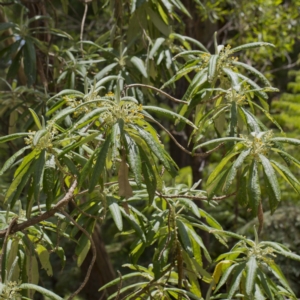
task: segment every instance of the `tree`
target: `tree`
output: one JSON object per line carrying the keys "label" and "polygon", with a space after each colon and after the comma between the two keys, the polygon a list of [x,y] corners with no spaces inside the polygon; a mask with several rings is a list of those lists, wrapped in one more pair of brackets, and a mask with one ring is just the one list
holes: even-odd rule
{"label": "tree", "polygon": [[[190,17],[190,13],[180,1],[116,1],[101,3],[90,1],[33,2],[25,1],[7,3],[1,14],[1,62],[5,67],[5,92],[1,93],[2,117],[10,119],[0,129],[6,133],[0,138],[0,143],[7,146],[2,153],[7,159],[0,172],[8,182],[3,188],[3,205],[0,235],[3,239],[0,261],[2,299],[33,299],[35,291],[51,299],[72,299],[78,296],[87,283],[99,254],[107,255],[98,235],[99,225],[108,226],[113,235],[117,232],[131,242],[130,256],[123,263],[130,271],[99,285],[104,297],[111,299],[230,299],[238,297],[245,299],[297,299],[275,259],[276,255],[300,261],[300,256],[292,252],[284,244],[259,240],[265,210],[275,212],[282,199],[278,175],[299,194],[300,184],[289,165],[300,166],[299,161],[286,149],[286,145],[300,145],[300,140],[287,137],[269,110],[268,93],[278,91],[261,72],[237,58],[244,50],[253,53],[262,48],[274,49],[271,43],[260,41],[234,47],[218,44],[217,32],[213,39],[214,50],[210,52],[200,41],[182,34],[180,20],[183,16]],[[72,294],[57,294],[41,285],[42,268],[50,276],[54,274],[50,253],[55,253],[64,266],[66,259],[62,239],[73,241],[78,267],[87,264],[85,279]],[[225,229],[209,212],[221,202],[233,199],[259,220],[259,226],[254,231],[254,240]],[[207,168],[204,172],[203,184],[186,179],[170,155],[169,140],[184,154],[206,160]],[[215,258],[203,239],[203,232],[212,236],[227,249]],[[172,96],[180,83],[188,86],[181,98]],[[181,132],[188,138],[187,146],[179,143],[174,136]],[[67,13],[72,7],[75,16],[84,10],[81,22]],[[107,259],[105,272],[114,275]],[[272,131],[265,124],[267,119],[272,125]],[[84,30],[88,31],[89,40],[84,38]],[[87,28],[85,24],[90,17],[91,23]],[[61,30],[68,23],[68,32]],[[104,21],[112,27],[105,29]],[[101,24],[100,30],[92,30]],[[181,179],[176,181],[179,172]]]}

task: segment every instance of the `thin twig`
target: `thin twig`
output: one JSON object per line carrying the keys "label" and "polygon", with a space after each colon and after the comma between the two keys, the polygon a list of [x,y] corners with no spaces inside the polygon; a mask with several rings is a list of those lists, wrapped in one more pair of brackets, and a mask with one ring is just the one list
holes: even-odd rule
{"label": "thin twig", "polygon": [[147,88],[152,89],[162,94],[166,97],[175,102],[179,103],[188,104],[188,102],[178,99],[173,97],[167,93],[159,89],[149,85],[141,84],[129,84],[131,85],[126,85],[124,86],[124,90],[126,90],[130,88],[137,87],[143,87]]}
{"label": "thin twig", "polygon": [[182,146],[170,132],[164,126],[154,119],[151,118],[150,120],[154,122],[156,124],[167,133],[177,146],[184,152],[192,156],[197,157],[201,157],[205,158],[215,151],[216,150],[220,148],[220,147],[224,145],[224,143],[219,144],[218,146],[206,152],[202,153],[193,153],[188,150]]}
{"label": "thin twig", "polygon": [[[72,185],[64,197],[51,209],[42,214],[32,218],[19,224],[17,224],[10,230],[8,234],[12,234],[16,232],[21,231],[29,227],[39,223],[50,218],[51,217],[55,215],[55,213],[59,212],[61,208],[67,205],[68,203],[73,197],[74,192],[77,186],[77,179],[75,179]],[[8,232],[8,228],[0,231],[0,238],[6,236],[7,232]]]}
{"label": "thin twig", "polygon": [[96,252],[96,248],[93,240],[90,234],[81,226],[66,212],[63,210],[59,211],[68,218],[74,225],[76,227],[86,235],[90,241],[93,254],[93,256],[86,275],[84,280],[81,284],[79,288],[68,298],[68,300],[72,300],[75,296],[79,294],[80,292],[84,287],[87,283],[91,273],[93,267],[96,260],[97,253]]}
{"label": "thin twig", "polygon": [[2,270],[2,264],[4,253],[6,250],[7,243],[8,241],[8,237],[14,225],[16,224],[18,217],[14,217],[10,223],[7,229],[6,230],[5,238],[4,239],[2,248],[0,256],[0,282],[2,282],[2,274],[1,276]]}
{"label": "thin twig", "polygon": [[102,217],[98,217],[91,214],[85,212],[78,206],[74,200],[73,198],[72,201],[73,204],[76,208],[77,209],[81,212],[80,213],[90,218],[96,219],[94,220],[101,222],[99,223],[103,222],[103,218]]}
{"label": "thin twig", "polygon": [[281,70],[288,69],[295,67],[298,63],[298,61],[295,62],[278,68],[273,69],[273,70],[267,71],[265,72],[271,74]]}
{"label": "thin twig", "polygon": [[117,269],[117,272],[120,278],[120,281],[118,285],[118,290],[117,295],[115,299],[115,300],[119,300],[120,293],[122,286],[122,282],[123,278],[122,280],[122,275]]}
{"label": "thin twig", "polygon": [[83,38],[83,34],[85,22],[88,9],[88,5],[87,2],[84,3],[85,7],[84,12],[81,24],[80,38],[81,46],[81,51],[83,55],[83,44],[82,42]]}

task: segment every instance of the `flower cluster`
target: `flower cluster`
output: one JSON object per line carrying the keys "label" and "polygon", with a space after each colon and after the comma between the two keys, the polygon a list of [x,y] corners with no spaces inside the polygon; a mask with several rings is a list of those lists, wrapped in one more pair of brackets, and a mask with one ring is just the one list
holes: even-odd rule
{"label": "flower cluster", "polygon": [[273,133],[270,129],[270,131],[260,132],[252,132],[250,137],[246,137],[241,135],[242,138],[245,138],[245,142],[244,140],[243,143],[246,147],[251,149],[251,153],[253,156],[257,156],[259,154],[268,155],[268,154],[270,150],[273,145],[273,142],[269,140],[273,137]]}
{"label": "flower cluster", "polygon": [[141,104],[137,105],[138,104],[131,102],[123,101],[118,104],[112,103],[107,104],[107,103],[104,105],[109,105],[108,109],[103,115],[102,113],[102,117],[106,124],[110,124],[111,125],[116,123],[118,119],[123,119],[125,123],[132,123],[136,120],[144,118],[143,114],[141,113],[142,109],[143,109]]}

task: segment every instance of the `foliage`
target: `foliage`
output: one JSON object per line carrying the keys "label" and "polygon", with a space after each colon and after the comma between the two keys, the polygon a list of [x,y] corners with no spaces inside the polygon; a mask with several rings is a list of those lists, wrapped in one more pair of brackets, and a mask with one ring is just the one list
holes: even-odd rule
{"label": "foliage", "polygon": [[[113,223],[119,234],[132,239],[130,255],[124,266],[133,271],[99,287],[101,291],[117,284],[119,289],[107,299],[117,299],[121,296],[127,299],[212,299],[241,297],[245,299],[297,299],[275,259],[275,254],[299,261],[300,257],[281,243],[260,241],[257,232],[254,241],[241,235],[223,229],[222,225],[205,209],[195,204],[201,201],[213,209],[218,203],[233,196],[243,205],[248,206],[259,221],[259,234],[262,228],[266,194],[272,214],[282,199],[276,172],[299,194],[300,182],[288,167],[292,164],[299,168],[300,162],[284,148],[287,143],[298,147],[300,140],[287,137],[279,124],[269,112],[268,93],[277,91],[263,74],[248,64],[238,61],[235,53],[246,50],[256,54],[257,49],[274,46],[266,42],[253,42],[234,47],[218,45],[216,33],[214,37],[214,54],[210,53],[200,42],[173,31],[171,26],[183,14],[191,16],[180,0],[164,1],[113,1],[110,10],[105,2],[100,8],[94,0],[91,5],[96,16],[106,10],[111,14],[113,28],[96,39],[89,40],[82,37],[89,4],[73,2],[85,9],[80,35],[73,36],[58,29],[54,21],[47,14],[31,16],[31,6],[22,1],[12,5],[20,8],[21,16],[1,24],[2,43],[9,40],[10,44],[1,50],[1,58],[6,67],[6,92],[1,93],[2,116],[9,114],[15,129],[0,137],[0,143],[17,148],[1,167],[0,174],[13,174],[5,192],[0,218],[2,243],[0,258],[1,298],[6,299],[32,299],[36,291],[51,299],[63,299],[51,291],[40,286],[40,269],[44,269],[49,277],[54,274],[49,254],[56,253],[64,266],[66,260],[65,252],[59,241],[62,237],[77,244],[73,250],[80,268],[91,250],[93,256],[84,282],[68,299],[78,295],[87,281],[96,258],[96,248],[92,236],[97,224]],[[174,180],[178,174],[178,168],[162,138],[163,134],[174,141],[181,151],[195,157],[205,157],[222,149],[223,157],[205,181],[205,190],[200,189],[198,181],[191,186]],[[211,235],[224,246],[230,248],[232,238],[238,240],[231,250],[213,258],[202,237],[204,233]],[[190,83],[181,100],[162,90],[169,86],[175,88],[182,77]],[[189,141],[192,151],[179,144],[172,133],[175,126],[179,132],[188,127],[190,132]],[[60,14],[67,14],[68,0],[57,4]],[[141,258],[148,253],[152,254],[151,264],[146,268]],[[274,133],[263,124],[264,119],[269,120],[276,129]],[[26,82],[20,79],[20,70],[25,72]],[[210,288],[205,291],[203,283]]]}

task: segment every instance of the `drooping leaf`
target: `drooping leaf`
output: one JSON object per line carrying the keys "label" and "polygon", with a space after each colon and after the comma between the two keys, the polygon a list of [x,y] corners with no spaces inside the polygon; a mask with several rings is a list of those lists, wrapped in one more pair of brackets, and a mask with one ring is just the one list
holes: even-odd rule
{"label": "drooping leaf", "polygon": [[258,207],[261,200],[261,191],[260,187],[259,180],[258,168],[256,160],[253,160],[249,170],[249,179],[247,188],[249,200],[249,205],[251,208],[254,215],[258,214],[257,213]]}
{"label": "drooping leaf", "polygon": [[256,257],[253,255],[252,255],[246,264],[246,273],[245,288],[246,294],[250,297],[252,294],[253,296],[253,291],[256,279],[256,275],[258,266],[257,264]]}
{"label": "drooping leaf", "polygon": [[89,187],[89,192],[91,193],[94,189],[96,185],[99,180],[100,176],[104,169],[107,155],[111,140],[109,135],[106,139],[102,146],[101,150],[99,152],[95,165],[93,169]]}
{"label": "drooping leaf", "polygon": [[280,189],[275,172],[268,158],[261,154],[259,154],[259,157],[261,162],[264,169],[264,172],[268,181],[268,183],[270,187],[273,191],[275,197],[278,202],[281,200],[281,194]]}

